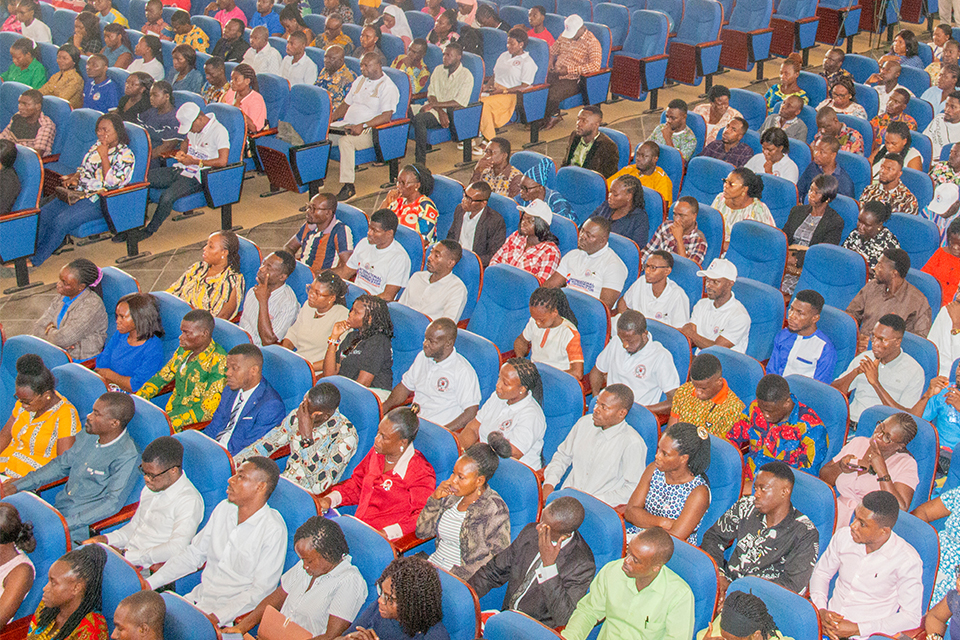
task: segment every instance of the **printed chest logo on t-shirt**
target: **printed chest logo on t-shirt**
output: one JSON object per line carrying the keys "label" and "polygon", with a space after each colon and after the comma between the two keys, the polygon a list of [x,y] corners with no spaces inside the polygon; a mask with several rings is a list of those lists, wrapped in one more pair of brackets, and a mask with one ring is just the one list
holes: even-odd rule
{"label": "printed chest logo on t-shirt", "polygon": [[571,273],[567,278],[567,284],[572,287],[591,293],[595,290],[595,283],[587,279],[594,278],[597,274],[597,273],[588,269],[584,271],[580,277],[574,277]]}
{"label": "printed chest logo on t-shirt", "polygon": [[388,478],[383,481],[383,482],[381,486],[384,491],[389,491],[392,489],[393,483],[392,479]]}
{"label": "printed chest logo on t-shirt", "polygon": [[504,420],[498,425],[497,429],[502,432],[507,431],[511,428],[513,420],[512,417],[508,419]]}
{"label": "printed chest logo on t-shirt", "polygon": [[449,389],[450,383],[448,378],[444,377],[439,377],[436,382],[436,387],[437,391],[441,392],[445,392]]}
{"label": "printed chest logo on t-shirt", "polygon": [[657,320],[662,320],[666,318],[667,318],[667,314],[663,312],[659,311],[654,314],[654,318]]}
{"label": "printed chest logo on t-shirt", "polygon": [[375,286],[380,286],[382,278],[373,272],[374,266],[371,262],[364,262],[359,266],[358,273],[358,277],[361,277],[365,281]]}
{"label": "printed chest logo on t-shirt", "polygon": [[635,377],[639,379],[644,379],[647,372],[645,364],[638,364],[635,369]]}
{"label": "printed chest logo on t-shirt", "polygon": [[722,328],[718,325],[713,327],[713,334],[714,336],[718,336],[722,332]]}

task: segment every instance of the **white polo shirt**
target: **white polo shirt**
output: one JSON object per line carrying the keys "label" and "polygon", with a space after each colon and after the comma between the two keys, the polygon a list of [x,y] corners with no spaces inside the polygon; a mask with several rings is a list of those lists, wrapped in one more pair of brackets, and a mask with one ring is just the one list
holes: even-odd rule
{"label": "white polo shirt", "polygon": [[283,58],[280,64],[280,70],[279,75],[288,81],[291,86],[298,84],[314,85],[318,77],[318,70],[316,65],[305,53],[298,61],[294,62],[293,57],[288,55]]}
{"label": "white polo shirt", "polygon": [[[922,367],[906,352],[901,351],[900,355],[888,363],[878,365],[878,378],[880,386],[901,406],[912,407],[917,403],[924,390],[925,377]],[[849,386],[851,397],[849,404],[850,421],[858,422],[863,411],[870,407],[883,404],[879,396],[864,374],[858,374]],[[840,377],[844,376],[856,369],[865,357],[873,357],[872,352],[864,352],[853,359],[848,367]]]}
{"label": "white polo shirt", "polygon": [[400,303],[424,314],[432,320],[445,317],[458,322],[466,304],[467,296],[467,287],[453,272],[433,283],[429,282],[431,275],[428,271],[420,271],[411,276],[404,291],[399,300]]}
{"label": "white polo shirt", "polygon": [[476,418],[480,424],[479,429],[479,437],[481,442],[487,443],[489,434],[499,430],[507,440],[523,453],[519,461],[536,470],[542,468],[541,457],[546,424],[543,410],[530,393],[526,397],[511,405],[494,394],[481,407]]}
{"label": "white polo shirt", "polygon": [[607,376],[607,385],[623,384],[631,388],[634,394],[634,402],[646,406],[659,402],[662,394],[677,389],[680,385],[680,379],[670,352],[658,342],[650,339],[645,346],[633,354],[628,353],[619,338],[610,340],[597,359],[596,368]]}
{"label": "white polo shirt", "polygon": [[695,305],[691,317],[691,322],[696,325],[698,334],[712,340],[722,336],[733,344],[733,350],[744,354],[747,347],[751,320],[749,314],[743,305],[731,292],[731,297],[725,304],[718,308],[714,307],[714,301],[704,297]]}
{"label": "white polo shirt", "polygon": [[243,62],[253,67],[258,74],[268,73],[280,75],[280,68],[282,61],[282,55],[272,46],[268,44],[258,52],[252,46],[247,50],[243,57]]}
{"label": "white polo shirt", "polygon": [[591,255],[580,249],[575,249],[569,252],[561,258],[557,271],[565,277],[568,287],[580,291],[598,299],[603,288],[611,289],[620,292],[627,277],[627,267],[611,247],[607,245]]}
{"label": "white polo shirt", "polygon": [[470,407],[479,405],[481,398],[478,376],[469,362],[454,349],[448,357],[439,362],[427,357],[422,351],[418,353],[412,366],[402,375],[401,384],[414,393],[414,402],[420,406],[419,417],[443,426],[454,420]]}
{"label": "white polo shirt", "polygon": [[665,287],[659,298],[654,294],[652,285],[647,282],[645,277],[641,276],[630,286],[623,299],[628,308],[641,312],[648,319],[653,319],[678,329],[690,321],[690,310],[689,299],[685,291],[675,282],[668,279]]}
{"label": "white polo shirt", "polygon": [[411,264],[409,256],[397,240],[393,240],[385,249],[379,249],[364,238],[357,243],[354,251],[347,263],[348,268],[357,270],[355,284],[373,295],[377,295],[383,292],[387,285],[406,286],[409,279]]}
{"label": "white polo shirt", "polygon": [[508,88],[515,88],[523,84],[533,85],[538,68],[532,57],[528,52],[524,52],[517,56],[513,56],[508,52],[504,52],[498,58],[495,64],[494,75],[496,83]]}
{"label": "white polo shirt", "polygon": [[359,76],[353,83],[343,102],[348,105],[348,109],[342,121],[333,124],[361,124],[369,121],[387,111],[394,112],[400,99],[399,90],[385,72],[378,80],[372,80],[364,76]]}

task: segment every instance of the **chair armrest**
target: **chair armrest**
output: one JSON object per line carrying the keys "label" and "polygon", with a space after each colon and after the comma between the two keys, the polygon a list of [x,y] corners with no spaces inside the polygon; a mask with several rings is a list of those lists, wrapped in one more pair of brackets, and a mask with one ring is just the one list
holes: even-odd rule
{"label": "chair armrest", "polygon": [[45,164],[55,162],[59,160],[60,156],[60,154],[56,154],[56,155],[47,156],[42,158],[42,163]]}
{"label": "chair armrest", "polygon": [[291,445],[287,444],[274,451],[269,457],[273,460],[277,460],[289,456],[291,452],[290,446]]}
{"label": "chair armrest", "polygon": [[401,119],[392,120],[384,124],[375,126],[371,129],[376,130],[383,130],[395,127],[404,124],[408,124],[412,121],[408,118],[403,118]]}
{"label": "chair armrest", "polygon": [[40,212],[40,208],[34,209],[28,209],[10,213],[0,216],[0,222],[5,222],[36,215]]}
{"label": "chair armrest", "polygon": [[408,551],[434,538],[421,539],[416,536],[415,533],[410,533],[390,542],[398,555],[402,555]]}
{"label": "chair armrest", "polygon": [[774,29],[770,28],[763,28],[765,29],[760,29],[744,32],[745,33],[752,36],[758,35],[766,33],[772,33]]}
{"label": "chair armrest", "polygon": [[517,89],[516,93],[520,94],[524,94],[542,90],[549,89],[550,85],[546,83],[541,84],[533,85],[521,89]]}
{"label": "chair armrest", "polygon": [[91,529],[98,534],[105,529],[127,522],[131,520],[139,504],[139,502],[124,506],[118,513],[90,525]]}
{"label": "chair armrest", "polygon": [[598,71],[581,74],[581,77],[585,79],[594,77],[599,76],[604,74],[608,74],[612,72],[612,68],[608,67],[606,68],[602,68]]}
{"label": "chair armrest", "polygon": [[101,194],[100,197],[109,199],[123,194],[133,192],[142,189],[149,188],[150,183],[146,181],[143,182],[133,183],[117,189],[109,190]]}
{"label": "chair armrest", "polygon": [[[201,184],[209,207],[214,209],[239,202],[242,193],[243,181],[243,175],[245,171],[245,163],[242,161],[237,163],[215,168],[204,168],[201,172]],[[216,183],[211,186],[211,182]]]}
{"label": "chair armrest", "polygon": [[181,430],[195,430],[202,431],[212,421],[208,420],[181,426]]}
{"label": "chair armrest", "polygon": [[252,134],[248,134],[248,138],[252,139],[256,139],[270,135],[276,135],[278,132],[278,128],[275,127],[262,130]]}
{"label": "chair armrest", "polygon": [[163,386],[157,393],[156,396],[163,395],[168,393],[172,393],[175,387],[175,381],[170,381]]}
{"label": "chair armrest", "polygon": [[40,494],[39,493],[62,485],[66,483],[69,478],[65,477],[39,487],[34,490],[34,493]]}

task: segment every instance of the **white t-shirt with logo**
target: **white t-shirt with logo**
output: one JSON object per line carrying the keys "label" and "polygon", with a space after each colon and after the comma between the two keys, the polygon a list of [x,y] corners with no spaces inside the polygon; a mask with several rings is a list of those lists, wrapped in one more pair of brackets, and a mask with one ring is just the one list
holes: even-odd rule
{"label": "white t-shirt with logo", "polygon": [[626,279],[628,271],[626,266],[613,249],[607,245],[592,255],[580,249],[574,249],[562,257],[557,270],[567,280],[567,286],[599,299],[601,290],[605,288],[620,292]]}
{"label": "white t-shirt with logo", "polygon": [[668,279],[665,287],[659,298],[654,294],[652,285],[647,282],[645,277],[641,276],[630,286],[623,299],[628,308],[638,311],[648,319],[653,319],[678,329],[690,321],[690,308],[689,299],[685,291],[675,282]]}
{"label": "white t-shirt with logo", "polygon": [[409,256],[400,243],[394,240],[385,249],[379,249],[365,238],[357,243],[354,251],[347,263],[348,268],[357,270],[355,284],[373,295],[377,295],[383,292],[386,286],[393,285],[402,287],[406,286],[410,276],[411,262]]}
{"label": "white t-shirt with logo", "polygon": [[454,420],[470,407],[480,405],[481,395],[477,374],[468,361],[454,349],[448,357],[439,363],[427,357],[422,351],[417,355],[413,364],[402,376],[401,384],[414,393],[414,402],[420,406],[419,417],[443,426]]}
{"label": "white t-shirt with logo", "polygon": [[422,313],[432,320],[443,317],[447,317],[455,322],[459,321],[467,301],[467,289],[463,282],[455,274],[451,273],[431,284],[430,280],[431,274],[427,271],[419,271],[411,276],[403,293],[399,299],[399,303]]}
{"label": "white t-shirt with logo", "polygon": [[541,458],[546,428],[545,417],[542,408],[529,392],[526,397],[511,405],[494,394],[481,407],[476,417],[479,423],[479,440],[487,444],[489,435],[494,431],[500,431],[511,444],[523,453],[519,461],[536,470],[542,468]]}
{"label": "white t-shirt with logo", "polygon": [[607,376],[607,385],[624,384],[631,388],[634,394],[634,402],[646,406],[659,402],[662,394],[677,389],[680,385],[680,379],[670,352],[658,342],[650,339],[644,347],[633,354],[628,353],[619,339],[614,337],[607,345],[598,357],[596,363],[596,368]]}
{"label": "white t-shirt with logo", "polygon": [[731,297],[725,304],[718,308],[714,307],[714,301],[707,298],[701,299],[695,306],[692,313],[691,321],[696,327],[699,335],[714,341],[721,336],[733,343],[732,350],[742,353],[746,351],[751,323],[751,319],[745,307],[731,293]]}

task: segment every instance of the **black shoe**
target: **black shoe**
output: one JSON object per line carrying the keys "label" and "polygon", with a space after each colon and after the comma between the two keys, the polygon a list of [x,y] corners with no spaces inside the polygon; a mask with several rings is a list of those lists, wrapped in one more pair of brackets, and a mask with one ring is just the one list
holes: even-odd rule
{"label": "black shoe", "polygon": [[122,232],[117,234],[111,238],[111,242],[116,243],[125,243],[127,239],[128,232]]}
{"label": "black shoe", "polygon": [[337,201],[346,201],[355,196],[356,192],[354,185],[348,183],[343,185],[337,196]]}
{"label": "black shoe", "polygon": [[149,238],[154,234],[152,232],[144,228],[142,229],[133,229],[127,232],[127,236],[128,238],[137,242],[141,242]]}

